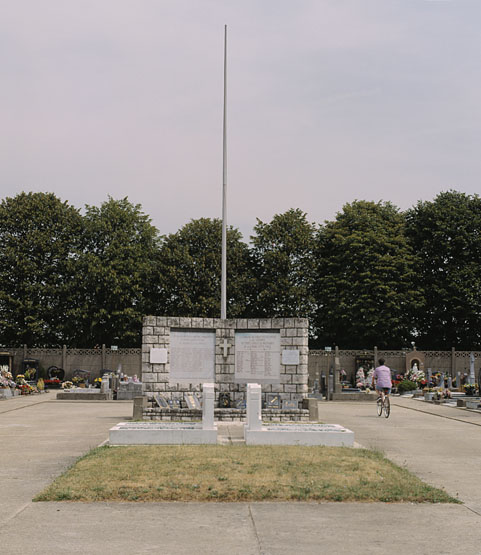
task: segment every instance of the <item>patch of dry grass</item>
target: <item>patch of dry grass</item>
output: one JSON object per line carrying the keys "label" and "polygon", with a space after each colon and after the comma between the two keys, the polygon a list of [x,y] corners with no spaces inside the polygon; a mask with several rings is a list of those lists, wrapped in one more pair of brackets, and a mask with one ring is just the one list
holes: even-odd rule
{"label": "patch of dry grass", "polygon": [[218,445],[186,446],[147,446],[101,447],[90,452],[36,497],[33,501],[59,501],[63,500],[93,502],[104,501],[141,501],[148,502],[171,501],[319,501],[458,502],[443,491],[429,486],[407,471],[393,464],[377,452],[363,449],[328,447]]}

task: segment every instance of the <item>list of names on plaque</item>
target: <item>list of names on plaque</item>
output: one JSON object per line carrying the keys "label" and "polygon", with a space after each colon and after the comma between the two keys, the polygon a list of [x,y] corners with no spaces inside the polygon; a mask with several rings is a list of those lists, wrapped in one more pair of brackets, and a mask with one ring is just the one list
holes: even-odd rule
{"label": "list of names on plaque", "polygon": [[235,335],[235,381],[239,383],[258,383],[263,384],[280,382],[280,333],[238,332]]}
{"label": "list of names on plaque", "polygon": [[175,383],[194,383],[213,382],[215,378],[215,331],[210,332],[171,331],[170,336],[170,372],[169,381]]}

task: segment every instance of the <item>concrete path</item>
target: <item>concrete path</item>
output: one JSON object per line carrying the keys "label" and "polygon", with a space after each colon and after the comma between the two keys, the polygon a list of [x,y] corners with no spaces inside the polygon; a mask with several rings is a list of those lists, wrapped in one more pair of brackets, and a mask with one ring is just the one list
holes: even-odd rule
{"label": "concrete path", "polygon": [[[366,446],[380,448],[393,460],[408,467],[428,482],[445,487],[448,492],[459,495],[466,505],[265,503],[207,504],[168,503],[134,504],[31,503],[31,498],[79,456],[106,439],[111,425],[131,418],[132,402],[84,402],[54,401],[51,393],[43,396],[19,398],[0,402],[0,554],[136,554],[151,552],[166,554],[315,554],[319,553],[462,554],[481,553],[481,491],[479,467],[481,451],[481,415],[444,407],[433,407],[411,400],[396,400],[391,419],[377,418],[373,404],[340,403],[322,403],[322,420],[328,423],[339,423],[355,431],[357,441]],[[225,425],[222,430],[236,442],[238,427]]]}
{"label": "concrete path", "polygon": [[346,403],[322,403],[321,418],[326,421],[340,421],[346,427],[354,430],[356,441],[366,447],[381,450],[389,458],[401,466],[405,466],[425,481],[435,486],[443,488],[454,497],[458,497],[481,516],[481,413],[472,411],[431,404],[409,398],[393,397],[391,414],[389,419],[377,416],[376,408],[373,404],[359,403],[346,407]]}

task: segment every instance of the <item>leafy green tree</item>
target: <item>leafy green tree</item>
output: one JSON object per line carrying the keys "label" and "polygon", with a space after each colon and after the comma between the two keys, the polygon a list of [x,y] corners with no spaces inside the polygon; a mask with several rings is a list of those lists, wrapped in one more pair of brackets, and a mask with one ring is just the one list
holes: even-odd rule
{"label": "leafy green tree", "polygon": [[152,312],[155,297],[158,292],[158,273],[159,239],[157,230],[151,223],[150,219],[142,211],[141,206],[131,204],[127,198],[117,200],[110,198],[99,207],[87,206],[85,217],[84,252],[81,262],[81,271],[77,277],[78,297],[80,301],[77,305],[77,319],[79,323],[78,343],[82,345],[107,344],[115,344],[126,347],[136,346],[140,345],[142,316]]}
{"label": "leafy green tree", "polygon": [[[163,243],[160,254],[161,293],[159,299],[158,312],[167,315],[199,317],[220,317],[222,221],[218,219],[201,218],[188,223],[177,232],[166,237]],[[231,227],[227,231],[227,318],[246,315],[253,289],[253,282],[249,249],[243,241],[239,231]]]}
{"label": "leafy green tree", "polygon": [[307,221],[305,213],[298,209],[291,209],[283,214],[275,215],[270,223],[265,223],[259,220],[254,229],[255,235],[251,237],[257,282],[257,295],[254,308],[259,316],[270,317],[313,317],[315,302],[313,287],[316,265],[313,253],[315,246],[315,226]]}
{"label": "leafy green tree", "polygon": [[417,343],[421,348],[436,349],[448,349],[452,347],[469,350],[481,348],[481,198],[454,191],[440,193],[432,202],[420,202],[406,213],[408,239],[418,256],[419,261],[416,267],[416,284],[424,297],[423,308],[416,312],[415,320],[418,333]]}
{"label": "leafy green tree", "polygon": [[381,348],[399,348],[411,339],[413,310],[421,301],[421,297],[413,287],[415,259],[404,232],[404,218],[392,204],[356,201],[345,205],[334,221],[327,223],[319,232],[317,296],[319,307],[316,322],[320,344],[331,345],[335,344],[353,348],[371,348],[375,345]]}
{"label": "leafy green tree", "polygon": [[74,293],[74,281],[83,227],[81,216],[76,209],[61,201],[52,193],[24,193],[5,199],[0,203],[0,341],[5,345],[57,346],[70,341],[75,330],[72,325],[72,297]]}

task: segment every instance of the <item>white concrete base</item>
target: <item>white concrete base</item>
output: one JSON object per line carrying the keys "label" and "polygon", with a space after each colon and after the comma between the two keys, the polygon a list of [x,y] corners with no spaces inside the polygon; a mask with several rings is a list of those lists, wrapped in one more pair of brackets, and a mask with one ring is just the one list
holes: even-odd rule
{"label": "white concrete base", "polygon": [[316,445],[333,446],[347,446],[352,447],[354,444],[354,432],[336,424],[271,424],[273,425],[263,426],[261,430],[254,430],[245,428],[245,439],[247,445],[301,445],[312,446]]}
{"label": "white concrete base", "polygon": [[217,427],[215,426],[211,429],[202,428],[202,424],[190,423],[164,422],[166,423],[154,422],[137,423],[129,422],[122,422],[111,428],[109,432],[109,441],[110,445],[143,445],[166,444],[217,444]]}
{"label": "white concrete base", "polygon": [[9,388],[5,388],[0,389],[0,399],[8,399],[12,397],[13,397],[12,390]]}

